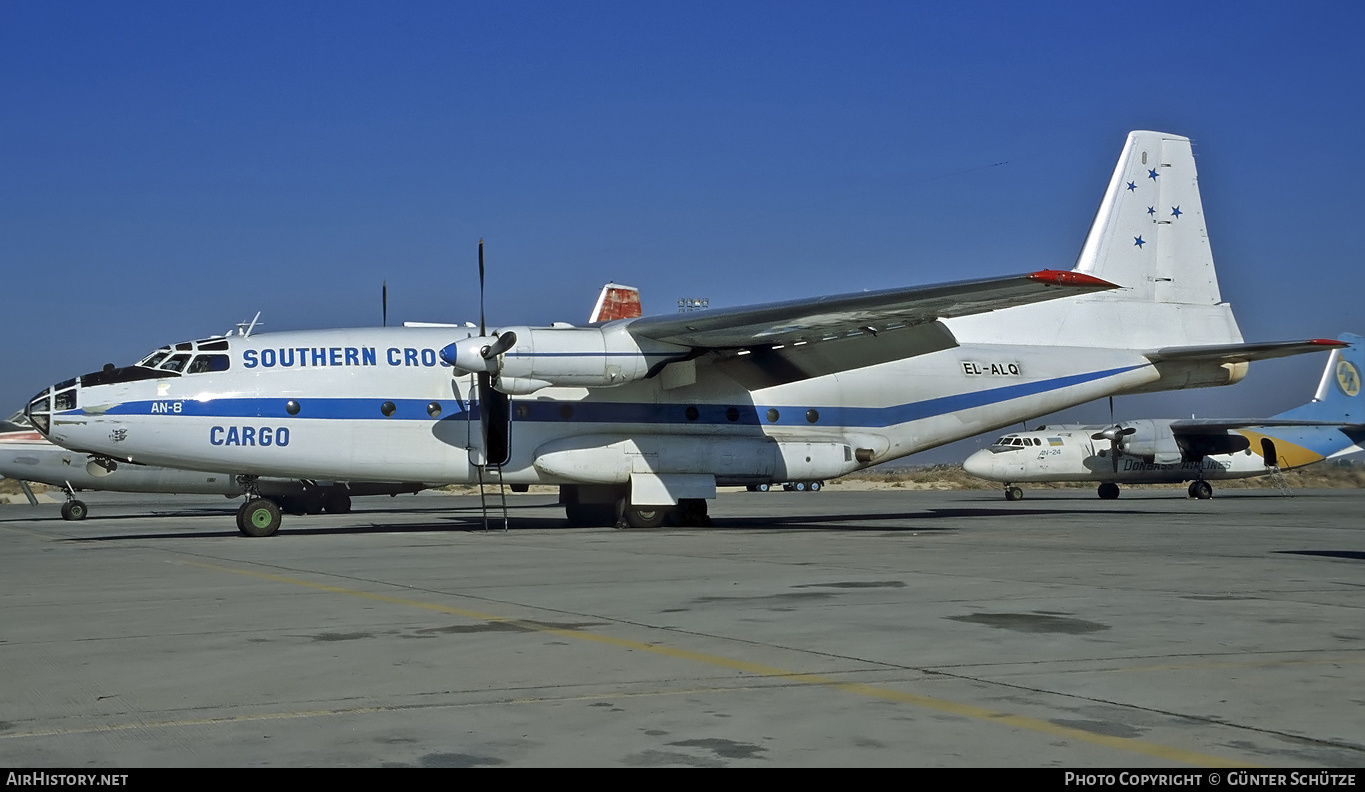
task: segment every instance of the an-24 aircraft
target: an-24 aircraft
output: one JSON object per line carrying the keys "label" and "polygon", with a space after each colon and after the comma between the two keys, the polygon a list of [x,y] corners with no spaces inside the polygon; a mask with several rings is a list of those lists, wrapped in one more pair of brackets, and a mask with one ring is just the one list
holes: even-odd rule
{"label": "an-24 aircraft", "polygon": [[[1341,346],[1331,339],[1245,344],[1229,305],[1221,300],[1188,138],[1142,130],[1129,135],[1074,269],[858,293],[753,306],[615,320],[583,326],[509,327],[397,327],[266,333],[185,342],[161,348],[133,365],[75,377],[37,394],[26,410],[33,423],[56,443],[113,460],[310,479],[557,485],[571,524],[655,526],[671,518],[684,525],[707,524],[706,507],[719,486],[833,478],[879,463],[1113,394],[1225,385],[1242,380],[1249,361]],[[280,525],[279,509],[266,497],[253,497],[238,512],[238,527],[248,535],[271,535]]]}
{"label": "an-24 aircraft", "polygon": [[1146,419],[1091,426],[1053,425],[1008,434],[964,460],[964,470],[976,477],[1005,483],[1005,499],[1013,501],[1024,497],[1019,482],[1098,482],[1097,495],[1104,499],[1118,498],[1121,484],[1189,483],[1188,492],[1190,498],[1209,499],[1214,491],[1209,481],[1261,476],[1361,451],[1365,438],[1365,396],[1361,392],[1361,373],[1365,368],[1365,337],[1346,333],[1339,338],[1350,346],[1332,352],[1313,401],[1268,419]]}

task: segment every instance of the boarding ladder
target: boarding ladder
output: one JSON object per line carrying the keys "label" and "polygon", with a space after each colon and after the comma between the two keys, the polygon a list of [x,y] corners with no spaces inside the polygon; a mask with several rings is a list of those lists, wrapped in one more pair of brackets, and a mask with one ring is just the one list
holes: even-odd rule
{"label": "boarding ladder", "polygon": [[503,519],[503,528],[505,533],[509,526],[509,518],[504,484],[501,466],[489,465],[476,465],[483,523],[483,530],[487,531],[489,526],[488,511],[486,484],[484,475],[485,469],[496,472],[497,481]]}

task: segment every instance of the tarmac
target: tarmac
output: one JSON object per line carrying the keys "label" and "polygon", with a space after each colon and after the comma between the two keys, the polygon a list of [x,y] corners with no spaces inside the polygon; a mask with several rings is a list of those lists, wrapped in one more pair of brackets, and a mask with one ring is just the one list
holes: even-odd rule
{"label": "tarmac", "polygon": [[1126,491],[1118,501],[1100,501],[1090,490],[1032,490],[1012,504],[995,491],[725,492],[711,504],[712,527],[652,529],[568,528],[552,495],[509,495],[509,529],[498,510],[485,531],[477,497],[426,494],[357,499],[350,515],[287,516],[277,536],[257,540],[237,534],[233,499],[83,492],[91,517],[79,523],[60,520],[56,504],[0,506],[0,766],[14,769],[420,767],[947,767],[1235,769],[1240,768],[1358,768],[1365,764],[1365,498],[1363,490],[1227,490],[1200,502],[1175,489]]}

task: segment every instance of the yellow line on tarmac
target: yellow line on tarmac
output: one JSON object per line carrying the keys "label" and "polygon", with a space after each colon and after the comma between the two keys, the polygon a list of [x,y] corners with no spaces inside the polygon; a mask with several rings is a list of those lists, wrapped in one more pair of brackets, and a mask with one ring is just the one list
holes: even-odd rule
{"label": "yellow line on tarmac", "polygon": [[1205,767],[1251,767],[1255,765],[1131,738],[1111,736],[1056,724],[1042,719],[1013,715],[953,701],[913,694],[867,684],[842,682],[826,676],[797,672],[710,654],[651,644],[584,631],[555,628],[533,622],[431,603],[328,585],[251,570],[187,561],[189,565],[327,592],[485,621],[513,625],[527,630],[659,655],[778,679],[830,688],[873,698],[900,703],[967,718],[977,719],[1167,760]]}

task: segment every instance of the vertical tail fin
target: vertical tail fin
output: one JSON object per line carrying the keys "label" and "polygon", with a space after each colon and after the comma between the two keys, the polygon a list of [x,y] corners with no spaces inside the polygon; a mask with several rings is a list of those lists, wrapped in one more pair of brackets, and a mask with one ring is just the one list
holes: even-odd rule
{"label": "vertical tail fin", "polygon": [[1344,423],[1365,423],[1365,396],[1362,392],[1362,374],[1365,370],[1365,338],[1354,334],[1343,334],[1338,338],[1349,345],[1332,351],[1315,395],[1311,402],[1275,417],[1302,420],[1337,421]]}
{"label": "vertical tail fin", "polygon": [[1119,284],[1130,290],[1123,299],[1202,305],[1216,305],[1221,299],[1207,233],[1191,143],[1187,137],[1150,131],[1131,131],[1074,269]]}

